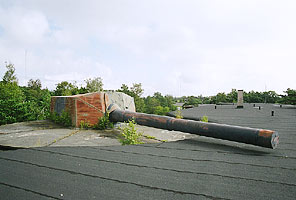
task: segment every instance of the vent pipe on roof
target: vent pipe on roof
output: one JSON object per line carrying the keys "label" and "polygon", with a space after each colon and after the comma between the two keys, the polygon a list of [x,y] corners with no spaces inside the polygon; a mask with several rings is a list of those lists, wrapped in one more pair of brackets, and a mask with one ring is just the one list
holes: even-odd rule
{"label": "vent pipe on roof", "polygon": [[243,108],[243,90],[238,90],[238,97],[237,104],[237,108]]}

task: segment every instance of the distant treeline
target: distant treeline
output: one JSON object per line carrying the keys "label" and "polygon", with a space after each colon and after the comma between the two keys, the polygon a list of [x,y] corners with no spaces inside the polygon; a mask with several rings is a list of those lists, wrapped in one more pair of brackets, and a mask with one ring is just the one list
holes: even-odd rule
{"label": "distant treeline", "polygon": [[[37,120],[48,119],[50,115],[50,100],[51,96],[64,96],[88,93],[91,92],[104,91],[103,86],[102,79],[99,77],[85,80],[86,86],[84,87],[78,87],[75,82],[71,83],[66,81],[57,84],[55,90],[51,91],[47,89],[42,89],[42,85],[39,79],[36,80],[30,79],[27,86],[19,86],[15,71],[13,64],[6,65],[7,70],[0,82],[0,125],[17,122]],[[163,96],[161,93],[157,92],[152,96],[142,97],[144,91],[141,83],[136,83],[129,87],[125,84],[122,84],[121,88],[116,91],[125,93],[133,97],[135,102],[137,112],[142,112],[151,114],[166,115],[168,112],[176,110],[176,106],[174,104],[178,102],[187,105],[197,106],[201,104],[235,103],[237,100],[237,92],[234,88],[230,93],[218,93],[217,95],[209,97],[197,96],[185,96],[178,98],[168,95]],[[296,105],[296,90],[291,89],[287,89],[284,95],[277,95],[274,91],[262,92],[258,92],[252,91],[248,92],[244,92],[244,102],[251,103],[276,103]]]}

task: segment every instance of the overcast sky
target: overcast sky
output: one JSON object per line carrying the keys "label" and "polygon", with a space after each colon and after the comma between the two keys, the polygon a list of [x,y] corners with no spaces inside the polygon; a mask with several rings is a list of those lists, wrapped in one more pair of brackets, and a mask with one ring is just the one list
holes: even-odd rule
{"label": "overcast sky", "polygon": [[296,0],[201,0],[61,0],[0,0],[0,77],[6,72],[5,62],[9,62],[15,65],[17,76],[21,85],[25,85],[30,78],[41,80],[43,86],[53,90],[56,84],[62,81],[77,81],[78,85],[83,84],[85,79],[99,76],[103,79],[104,89],[117,89],[124,83],[130,86],[134,83],[142,83],[145,95],[152,95],[156,91],[174,96],[187,95],[214,95],[219,92],[230,92],[232,88],[248,91],[252,90],[259,91],[272,90],[281,93],[288,88],[296,89]]}

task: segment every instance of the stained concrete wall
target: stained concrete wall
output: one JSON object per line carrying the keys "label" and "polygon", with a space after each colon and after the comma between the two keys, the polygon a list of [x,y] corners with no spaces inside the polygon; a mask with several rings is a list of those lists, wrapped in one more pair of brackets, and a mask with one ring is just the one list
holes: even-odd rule
{"label": "stained concrete wall", "polygon": [[120,92],[107,92],[109,100],[109,104],[110,104],[114,103],[118,105],[120,109],[125,110],[131,111],[134,112],[136,111],[135,107],[134,98],[124,93]]}

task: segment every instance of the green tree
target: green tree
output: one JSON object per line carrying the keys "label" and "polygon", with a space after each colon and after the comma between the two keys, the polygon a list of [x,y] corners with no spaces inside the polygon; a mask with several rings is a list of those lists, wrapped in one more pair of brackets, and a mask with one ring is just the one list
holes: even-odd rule
{"label": "green tree", "polygon": [[251,91],[247,93],[244,92],[244,101],[248,103],[264,103],[264,99],[265,99],[263,94],[259,92],[256,92],[252,90],[253,91]]}
{"label": "green tree", "polygon": [[219,103],[226,103],[227,101],[227,97],[225,93],[224,92],[222,93],[218,93],[216,96],[216,104]]}
{"label": "green tree", "polygon": [[282,97],[283,98],[279,101],[282,103],[294,105],[296,105],[296,90],[288,88],[286,91],[283,92],[287,94],[288,95],[281,95]]}
{"label": "green tree", "polygon": [[152,114],[154,114],[157,106],[160,106],[160,103],[156,98],[149,96],[145,98],[145,113]]}
{"label": "green tree", "polygon": [[5,83],[3,80],[0,84],[0,125],[4,124],[13,123],[25,120],[26,107],[25,104],[25,97],[22,91],[19,86],[15,82],[11,83],[12,82]]}
{"label": "green tree", "polygon": [[130,91],[136,95],[137,96],[141,97],[144,91],[142,88],[142,84],[140,83],[133,83],[133,85],[130,89]]}
{"label": "green tree", "polygon": [[30,79],[28,82],[28,88],[35,90],[38,90],[42,88],[42,85],[40,79],[35,79],[37,80]]}
{"label": "green tree", "polygon": [[131,88],[129,88],[126,84],[122,84],[121,89],[115,90],[118,92],[122,92],[134,98],[135,105],[136,107],[136,111],[139,112],[144,112],[145,110],[145,104],[143,98],[139,97],[143,94],[144,90],[142,88],[142,84],[140,83],[136,84],[135,82]]}
{"label": "green tree", "polygon": [[169,107],[170,112],[171,111],[175,111],[177,109],[175,105],[174,106],[175,102],[173,96],[169,95],[167,95],[165,96],[166,102],[166,106]]}
{"label": "green tree", "polygon": [[165,115],[170,111],[169,107],[156,106],[154,112],[154,114],[161,115]]}
{"label": "green tree", "polygon": [[187,96],[187,102],[183,105],[192,105],[197,107],[198,105],[202,103],[202,100],[197,97],[193,96],[189,96],[188,98]]}
{"label": "green tree", "polygon": [[78,88],[75,83],[73,84],[66,81],[62,81],[62,82],[57,84],[56,89],[54,91],[54,95],[57,96],[68,96],[76,94],[78,94]]}
{"label": "green tree", "polygon": [[265,103],[276,103],[279,99],[279,95],[274,91],[270,91],[266,92],[263,92],[264,100]]}
{"label": "green tree", "polygon": [[25,96],[26,114],[26,120],[30,121],[33,120],[40,120],[48,118],[50,114],[50,97],[51,99],[50,93],[48,89],[41,89],[41,82],[39,79],[35,80],[35,81],[31,79],[28,83],[28,87],[21,87],[22,90]]}
{"label": "green tree", "polygon": [[15,68],[13,64],[8,64],[8,65],[6,64],[7,71],[5,73],[3,77],[3,80],[1,80],[5,83],[14,83],[18,84],[18,80],[15,74]]}
{"label": "green tree", "polygon": [[100,77],[96,77],[92,79],[90,78],[89,78],[85,80],[86,84],[86,90],[91,93],[92,92],[98,92],[103,91],[103,85],[102,78]]}
{"label": "green tree", "polygon": [[231,92],[226,95],[227,102],[230,103],[236,103],[237,101],[237,90],[236,89],[232,89]]}

